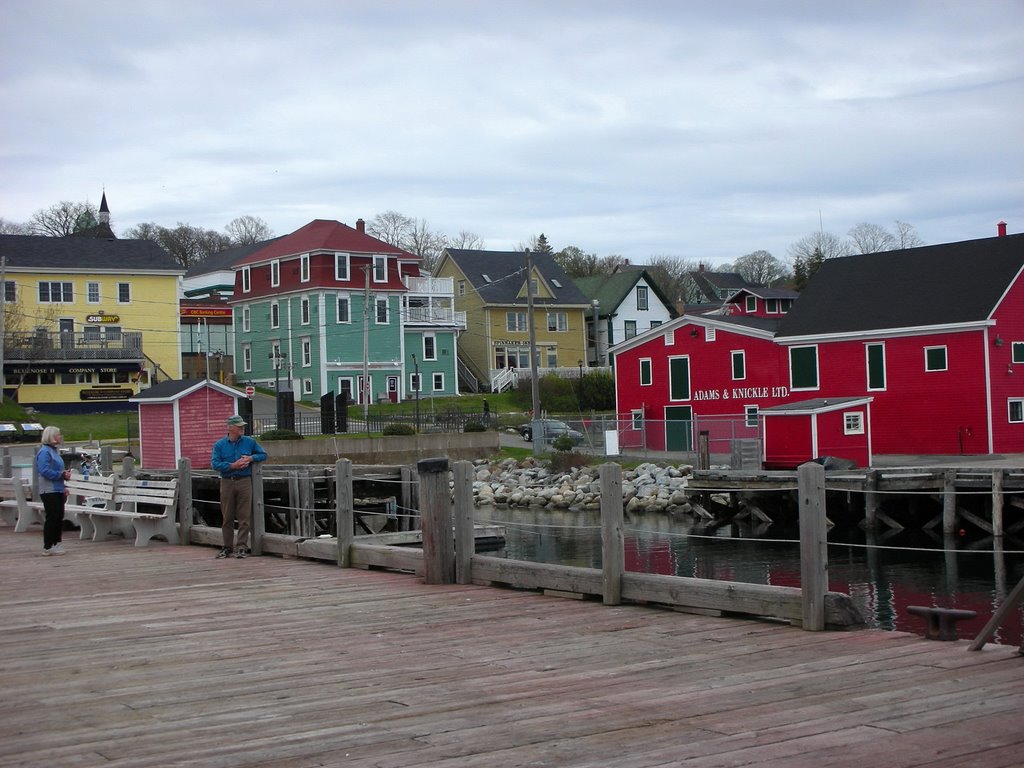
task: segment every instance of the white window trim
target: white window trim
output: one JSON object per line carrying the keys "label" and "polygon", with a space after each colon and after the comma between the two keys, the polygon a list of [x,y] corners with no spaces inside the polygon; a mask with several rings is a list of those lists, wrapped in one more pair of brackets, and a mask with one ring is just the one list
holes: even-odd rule
{"label": "white window trim", "polygon": [[302,367],[308,368],[312,366],[312,343],[310,337],[302,337],[300,341],[301,343]]}
{"label": "white window trim", "polygon": [[313,392],[313,385],[311,377],[302,379],[303,394],[311,395]]}
{"label": "white window trim", "polygon": [[422,374],[413,372],[409,374],[409,392],[422,392]]}
{"label": "white window trim", "polygon": [[[947,345],[934,345],[924,347],[924,372],[928,373],[945,372],[949,370],[949,355]],[[944,364],[943,368],[928,368],[928,355],[929,351],[939,349],[943,350]]]}
{"label": "white window trim", "polygon": [[275,329],[280,328],[280,306],[278,301],[272,301],[270,305],[270,328]]}
{"label": "white window trim", "polygon": [[303,296],[300,300],[300,324],[305,326],[310,324],[311,320],[311,302],[309,296]]}
{"label": "white window trim", "polygon": [[280,287],[280,278],[281,274],[280,269],[280,259],[275,259],[270,262],[270,287]]}
{"label": "white window trim", "polygon": [[[387,296],[379,296],[374,299],[374,304],[373,306],[375,325],[390,325],[390,303]],[[378,311],[379,307],[382,302],[385,304],[387,310],[385,314],[385,320],[380,322]]]}
{"label": "white window trim", "polygon": [[[639,358],[639,386],[653,386],[653,363],[652,358]],[[644,382],[643,372],[644,368],[644,363],[647,363],[649,374],[649,381]]]}
{"label": "white window trim", "polygon": [[243,332],[251,332],[251,314],[250,307],[246,305],[242,307],[242,328]]}
{"label": "white window trim", "polygon": [[251,344],[243,344],[242,347],[243,369],[244,372],[252,372],[252,365]]}
{"label": "white window trim", "polygon": [[859,411],[843,412],[844,430],[844,435],[865,434],[864,416],[863,412]]}
{"label": "white window trim", "polygon": [[310,267],[310,254],[307,253],[300,256],[300,282],[304,283],[309,282],[311,278]]}
{"label": "white window trim", "polygon": [[[131,289],[131,283],[122,281],[116,284],[116,301],[118,305],[125,305],[130,304],[132,300],[131,297],[132,292]],[[122,300],[121,295],[123,287],[127,289],[128,296],[127,300]]]}
{"label": "white window trim", "polygon": [[[422,339],[422,361],[437,361],[437,341],[436,334],[432,333],[424,333]],[[428,357],[427,346],[427,340],[429,337],[433,342],[433,355]]]}
{"label": "white window trim", "polygon": [[[372,280],[373,283],[387,283],[388,279],[387,272],[387,257],[384,255],[373,255]],[[383,278],[378,278],[378,263],[383,263]]]}
{"label": "white window trim", "polygon": [[[352,313],[351,296],[348,294],[338,294],[335,298],[336,323],[351,324],[352,320]],[[340,319],[340,314],[338,311],[338,302],[343,299],[346,301],[347,307],[347,319],[345,320]]]}
{"label": "white window trim", "polygon": [[[348,282],[350,280],[351,272],[350,253],[346,252],[335,252],[335,280]],[[339,267],[344,262],[344,275],[341,274]]]}
{"label": "white window trim", "polygon": [[631,412],[631,430],[643,430],[644,414],[642,409],[633,409]]}
{"label": "white window trim", "polygon": [[[445,391],[445,374],[442,372],[432,372],[432,391],[437,392]],[[437,384],[440,380],[440,385]]]}
{"label": "white window trim", "polygon": [[241,269],[242,293],[248,293],[251,291],[251,274],[250,267],[246,266]]}
{"label": "white window trim", "polygon": [[[1024,423],[1024,398],[1008,398],[1007,407],[1008,423],[1016,424],[1019,423]],[[1019,421],[1012,418],[1013,414],[1013,406],[1015,403],[1019,405],[1022,417]]]}
{"label": "white window trim", "polygon": [[[88,304],[100,304],[102,301],[102,295],[100,283],[96,281],[89,281],[86,285],[86,295]],[[96,290],[96,298],[92,299],[90,295],[91,289],[93,286]]]}
{"label": "white window trim", "polygon": [[[638,311],[650,311],[650,292],[648,286],[638,285],[636,288],[636,307]],[[643,296],[643,300],[641,303],[641,296]]]}
{"label": "white window trim", "polygon": [[748,405],[744,406],[744,425],[752,429],[758,427],[759,421],[759,406],[755,404],[756,405]]}
{"label": "white window trim", "polygon": [[[744,381],[747,377],[747,369],[745,357],[745,350],[733,350],[730,354],[730,370],[731,380],[736,381]],[[739,356],[743,363],[743,376],[738,378],[735,376],[735,361],[737,356]]]}

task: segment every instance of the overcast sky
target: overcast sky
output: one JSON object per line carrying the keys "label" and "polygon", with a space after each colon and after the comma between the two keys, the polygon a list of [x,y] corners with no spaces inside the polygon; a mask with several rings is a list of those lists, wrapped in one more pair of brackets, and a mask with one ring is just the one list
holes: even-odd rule
{"label": "overcast sky", "polygon": [[1015,233],[1024,229],[1024,0],[787,2],[545,0],[538,2],[427,0],[309,2],[6,0],[0,20],[0,218],[17,223],[61,200],[98,202],[105,188],[117,233],[148,220],[171,228],[179,222],[220,230],[237,215],[258,215],[280,236],[318,217],[353,223],[392,209],[449,234],[471,230],[491,249],[511,249],[542,232],[556,249],[572,244],[600,256],[619,254],[639,263],[660,254],[720,264],[761,248],[786,261],[790,244],[819,228],[843,236],[858,222],[913,224],[927,244],[994,236],[1000,219]]}

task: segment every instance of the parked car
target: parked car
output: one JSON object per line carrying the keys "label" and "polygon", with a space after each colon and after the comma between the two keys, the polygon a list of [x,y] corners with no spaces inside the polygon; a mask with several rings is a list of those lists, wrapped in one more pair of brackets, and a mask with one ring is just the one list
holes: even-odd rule
{"label": "parked car", "polygon": [[[546,419],[540,421],[543,425],[544,440],[550,443],[556,438],[563,435],[567,435],[573,440],[576,445],[582,444],[585,438],[582,433],[570,427],[565,422],[556,420]],[[519,426],[518,430],[526,442],[532,442],[533,438],[533,423],[527,423]]]}

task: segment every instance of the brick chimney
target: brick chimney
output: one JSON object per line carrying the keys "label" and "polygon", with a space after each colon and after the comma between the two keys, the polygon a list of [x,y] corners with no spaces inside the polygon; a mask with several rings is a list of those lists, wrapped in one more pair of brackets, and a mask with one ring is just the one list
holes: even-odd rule
{"label": "brick chimney", "polygon": [[997,229],[998,237],[1007,237],[1007,225],[1005,221],[1000,221],[997,225]]}
{"label": "brick chimney", "polygon": [[365,222],[362,218],[358,218],[356,222],[356,230],[360,233],[365,234]]}

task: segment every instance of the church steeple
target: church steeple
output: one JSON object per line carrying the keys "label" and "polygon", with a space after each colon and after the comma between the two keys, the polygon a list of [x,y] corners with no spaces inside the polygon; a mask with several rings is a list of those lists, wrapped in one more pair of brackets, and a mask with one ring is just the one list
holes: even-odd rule
{"label": "church steeple", "polygon": [[102,194],[101,202],[99,208],[99,223],[109,225],[110,219],[110,213],[105,194],[105,189]]}

